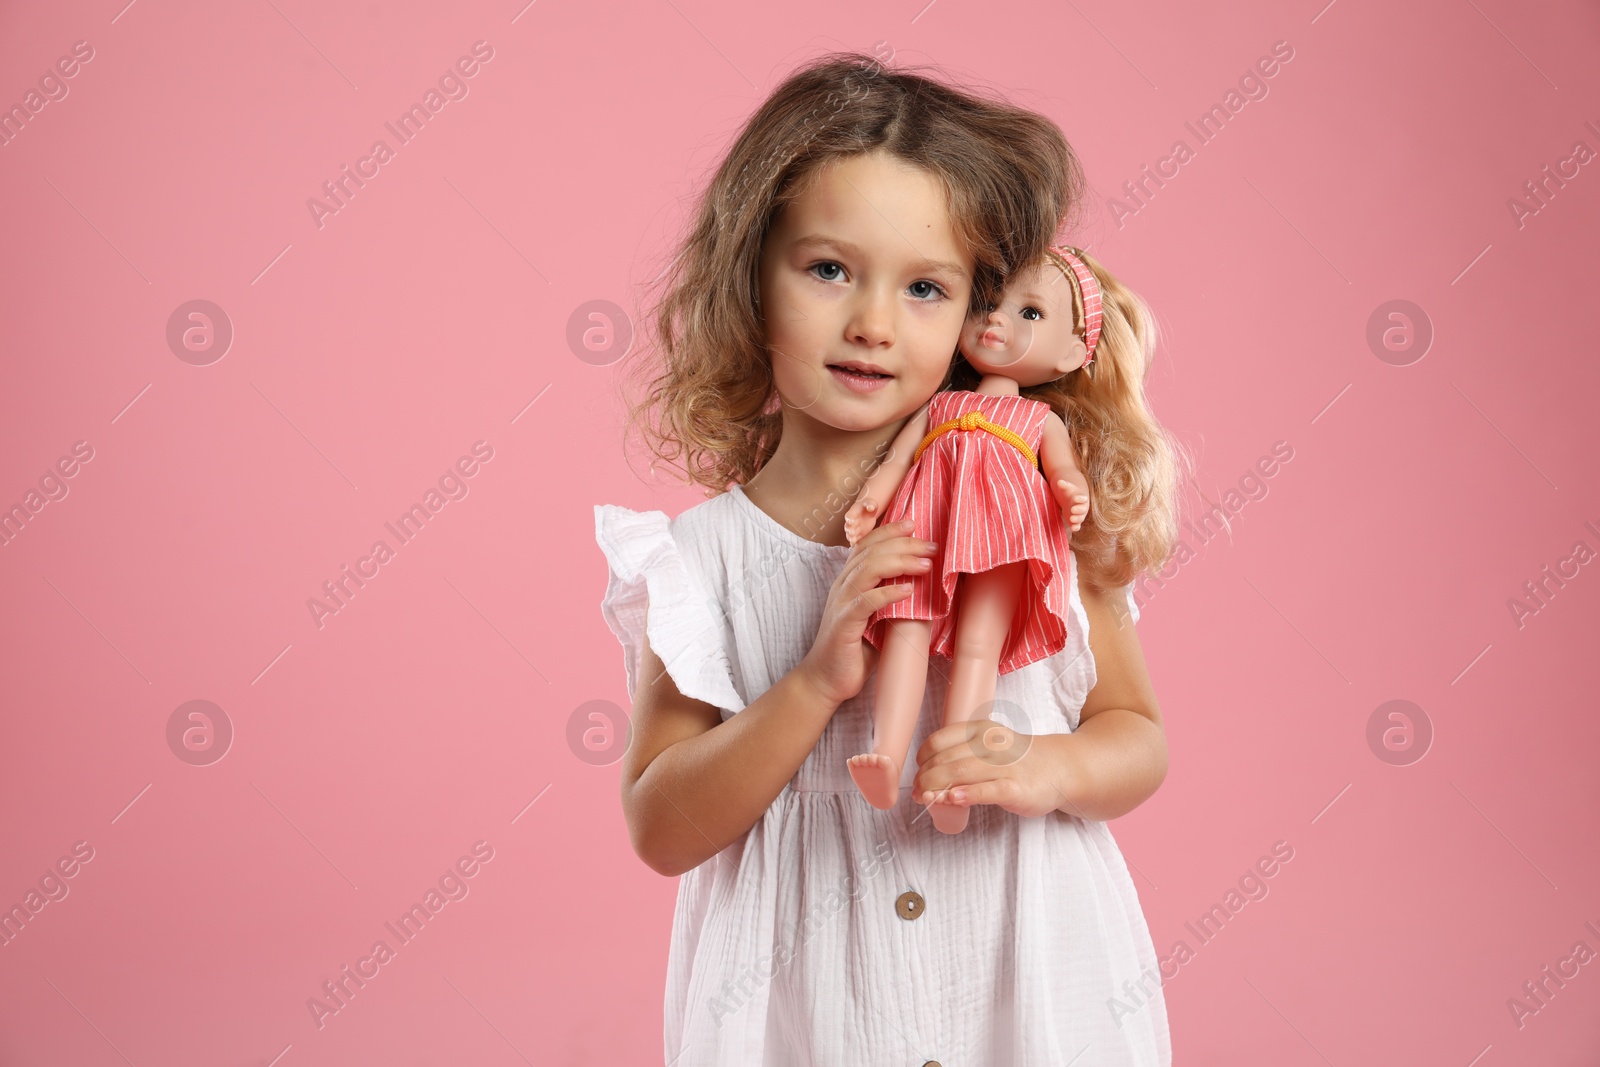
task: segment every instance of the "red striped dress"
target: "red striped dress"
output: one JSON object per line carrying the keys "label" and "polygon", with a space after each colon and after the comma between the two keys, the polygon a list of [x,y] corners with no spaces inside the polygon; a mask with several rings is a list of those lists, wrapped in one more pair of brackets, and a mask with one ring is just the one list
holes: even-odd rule
{"label": "red striped dress", "polygon": [[[1001,653],[997,673],[1007,673],[1059,651],[1065,646],[1073,575],[1068,526],[1043,474],[1014,445],[982,429],[953,429],[940,434],[914,463],[883,515],[882,523],[914,519],[913,536],[939,543],[930,572],[886,579],[886,584],[912,583],[912,595],[878,609],[869,619],[864,637],[881,651],[890,619],[933,620],[931,654],[953,656],[956,612],[951,610],[959,573],[980,573],[1010,562],[1028,560],[1028,578]],[[927,417],[930,430],[969,411],[979,410],[985,418],[1018,434],[1038,456],[1049,405],[1021,396],[995,396],[968,391],[944,391],[933,396]]]}

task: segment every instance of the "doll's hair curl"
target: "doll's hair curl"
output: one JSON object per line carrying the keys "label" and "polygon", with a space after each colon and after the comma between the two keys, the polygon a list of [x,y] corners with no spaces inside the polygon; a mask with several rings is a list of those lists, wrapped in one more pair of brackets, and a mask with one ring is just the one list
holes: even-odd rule
{"label": "doll's hair curl", "polygon": [[761,322],[759,275],[762,244],[777,215],[826,164],[880,149],[933,175],[946,190],[954,233],[975,258],[971,309],[994,301],[1011,271],[1042,256],[1063,219],[1078,213],[1086,184],[1078,159],[1055,123],[1033,112],[902,68],[889,69],[869,54],[847,52],[824,55],[792,73],[745,123],[702,194],[683,245],[658,280],[660,294],[640,323],[647,342],[635,347],[625,368],[653,372],[638,399],[625,395],[627,429],[640,435],[654,458],[714,495],[747,481],[769,460],[782,434],[781,412],[767,410],[775,388]]}
{"label": "doll's hair curl", "polygon": [[[1178,541],[1178,489],[1194,466],[1184,447],[1152,414],[1145,390],[1157,343],[1157,323],[1147,303],[1089,254],[1078,253],[1098,281],[1102,297],[1102,327],[1091,364],[1045,384],[1020,389],[1021,395],[1048,403],[1066,424],[1091,490],[1091,508],[1080,529],[1071,535],[1071,545],[1086,578],[1096,589],[1119,587],[1165,566]],[[1083,320],[1081,296],[1068,263],[1048,248],[1036,262],[1048,261],[1062,271],[1072,291],[1076,333],[1082,334]],[[949,374],[948,388],[975,389],[981,375],[960,356]]]}

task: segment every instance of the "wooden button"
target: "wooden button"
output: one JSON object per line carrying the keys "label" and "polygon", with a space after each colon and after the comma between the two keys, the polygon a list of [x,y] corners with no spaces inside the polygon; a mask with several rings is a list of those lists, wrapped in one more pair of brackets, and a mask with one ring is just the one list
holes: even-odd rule
{"label": "wooden button", "polygon": [[[901,918],[909,920],[917,918],[925,911],[925,901],[921,895],[913,891],[907,891],[898,897],[896,903],[896,909]],[[933,1067],[939,1067],[936,1063]]]}
{"label": "wooden button", "polygon": [[922,1067],[941,1067],[940,1062],[930,1060],[925,1063]]}

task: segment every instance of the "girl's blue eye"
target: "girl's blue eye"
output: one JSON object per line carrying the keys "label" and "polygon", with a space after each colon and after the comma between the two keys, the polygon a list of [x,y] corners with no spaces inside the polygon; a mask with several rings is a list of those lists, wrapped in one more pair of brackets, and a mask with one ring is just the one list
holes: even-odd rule
{"label": "girl's blue eye", "polygon": [[[822,280],[828,282],[842,280],[842,266],[836,262],[824,261],[813,265],[808,269]],[[936,283],[923,279],[911,284],[912,289],[921,286],[931,287],[931,293],[925,291],[918,295],[922,300],[930,301],[935,298],[944,298],[949,297],[947,291]],[[839,271],[838,275],[824,275],[816,272]]]}

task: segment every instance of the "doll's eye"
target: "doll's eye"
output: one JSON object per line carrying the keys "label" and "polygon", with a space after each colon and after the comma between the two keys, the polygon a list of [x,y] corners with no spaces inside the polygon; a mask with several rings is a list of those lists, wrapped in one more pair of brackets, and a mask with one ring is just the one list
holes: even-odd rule
{"label": "doll's eye", "polygon": [[1042,319],[1043,316],[1041,311],[1034,307],[1030,306],[1022,309],[1022,317],[1026,319]]}

